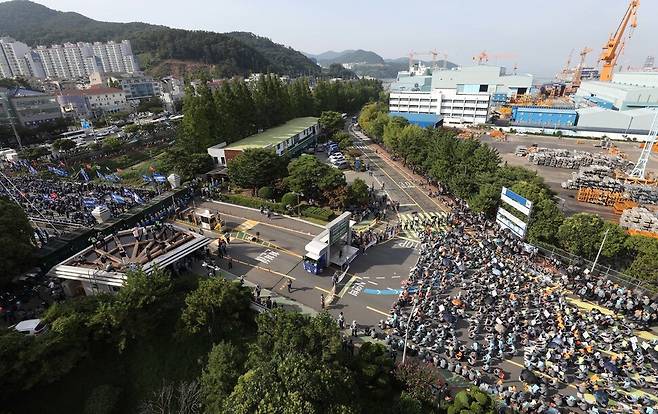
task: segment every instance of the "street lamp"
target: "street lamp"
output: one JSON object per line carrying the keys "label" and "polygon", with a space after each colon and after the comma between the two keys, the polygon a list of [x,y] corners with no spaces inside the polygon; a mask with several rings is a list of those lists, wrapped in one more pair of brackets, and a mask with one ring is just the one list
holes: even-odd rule
{"label": "street lamp", "polygon": [[416,310],[417,305],[419,301],[419,297],[417,296],[414,300],[414,304],[408,319],[405,333],[403,351],[402,360],[402,364],[405,364],[407,346],[408,336],[410,328],[410,324],[412,317],[413,317]]}

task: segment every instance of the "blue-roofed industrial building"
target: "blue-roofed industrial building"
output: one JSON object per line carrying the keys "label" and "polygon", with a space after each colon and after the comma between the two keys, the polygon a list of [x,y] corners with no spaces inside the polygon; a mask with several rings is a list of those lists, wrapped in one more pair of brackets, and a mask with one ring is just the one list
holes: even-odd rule
{"label": "blue-roofed industrial building", "polygon": [[512,108],[511,120],[515,125],[549,127],[567,127],[576,125],[578,114],[574,109],[564,108],[538,107],[519,107]]}
{"label": "blue-roofed industrial building", "polygon": [[398,112],[390,112],[388,116],[395,117],[401,117],[407,119],[411,125],[412,124],[425,128],[427,127],[434,128],[442,125],[443,121],[443,117],[439,115],[435,114],[420,113]]}

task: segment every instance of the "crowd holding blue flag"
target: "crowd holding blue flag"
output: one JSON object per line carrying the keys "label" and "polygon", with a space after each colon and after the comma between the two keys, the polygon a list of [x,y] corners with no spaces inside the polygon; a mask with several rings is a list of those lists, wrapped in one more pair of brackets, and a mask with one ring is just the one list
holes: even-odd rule
{"label": "crowd holding blue flag", "polygon": [[154,181],[158,183],[162,183],[166,182],[166,177],[156,172],[157,173],[153,173],[152,177]]}
{"label": "crowd holding blue flag", "polygon": [[80,175],[86,183],[90,181],[90,178],[86,172],[82,167],[80,170]]}
{"label": "crowd holding blue flag", "polygon": [[69,175],[66,171],[56,167],[48,166],[48,171],[52,172],[52,173],[57,175],[61,177],[66,177]]}

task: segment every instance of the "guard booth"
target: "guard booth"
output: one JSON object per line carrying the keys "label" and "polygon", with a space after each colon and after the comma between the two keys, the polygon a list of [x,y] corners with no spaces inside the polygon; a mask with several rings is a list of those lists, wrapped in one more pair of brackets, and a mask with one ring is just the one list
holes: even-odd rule
{"label": "guard booth", "polygon": [[309,272],[315,274],[319,274],[323,272],[325,268],[332,264],[340,267],[341,269],[355,258],[359,250],[351,245],[351,228],[354,223],[351,219],[351,212],[345,212],[325,226],[325,230],[318,235],[310,242],[305,247],[306,253],[304,257],[304,269]]}

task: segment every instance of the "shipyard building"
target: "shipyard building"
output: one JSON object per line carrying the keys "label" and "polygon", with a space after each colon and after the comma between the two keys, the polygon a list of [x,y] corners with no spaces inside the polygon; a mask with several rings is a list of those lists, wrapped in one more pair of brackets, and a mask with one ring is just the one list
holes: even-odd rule
{"label": "shipyard building", "polygon": [[396,80],[390,88],[389,110],[393,113],[431,114],[436,116],[436,123],[443,122],[447,124],[482,124],[487,122],[491,106],[504,102],[511,96],[529,94],[533,81],[533,76],[528,74],[512,75],[506,73],[505,68],[496,66],[479,65],[448,70],[435,69],[432,74],[426,69],[415,67],[407,71],[399,72]]}

